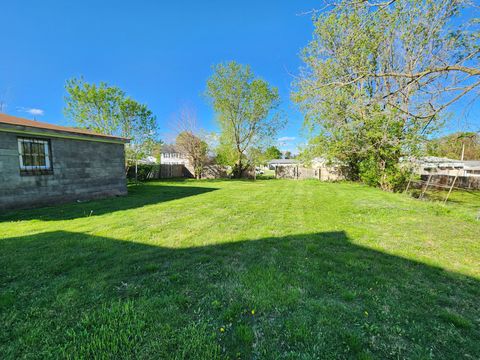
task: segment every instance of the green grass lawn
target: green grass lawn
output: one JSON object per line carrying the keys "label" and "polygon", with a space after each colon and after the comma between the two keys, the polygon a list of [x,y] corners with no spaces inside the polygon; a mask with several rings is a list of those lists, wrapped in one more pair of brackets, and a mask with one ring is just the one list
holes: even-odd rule
{"label": "green grass lawn", "polygon": [[90,358],[263,359],[375,358],[382,359],[480,359],[480,221],[475,220],[480,204],[479,196],[453,196],[456,201],[444,206],[353,184],[334,184],[315,181],[264,180],[260,181],[201,181],[157,182],[131,187],[128,197],[8,213],[0,216],[0,359]]}

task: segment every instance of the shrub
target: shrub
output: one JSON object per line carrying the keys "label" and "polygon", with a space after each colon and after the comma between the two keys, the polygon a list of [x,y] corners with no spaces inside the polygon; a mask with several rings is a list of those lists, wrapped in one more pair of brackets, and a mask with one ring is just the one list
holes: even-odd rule
{"label": "shrub", "polygon": [[[145,181],[151,178],[157,165],[145,164],[139,164],[137,167],[137,180],[140,181]],[[127,179],[130,180],[134,180],[136,179],[135,172],[135,165],[133,165],[128,167],[127,174]]]}

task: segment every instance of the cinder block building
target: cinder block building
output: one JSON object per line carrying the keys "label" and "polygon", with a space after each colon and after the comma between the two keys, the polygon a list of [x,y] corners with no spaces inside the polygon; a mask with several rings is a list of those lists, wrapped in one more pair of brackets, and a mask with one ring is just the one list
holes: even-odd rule
{"label": "cinder block building", "polygon": [[124,146],[129,139],[95,133],[88,130],[61,126],[18,118],[0,113],[0,210],[42,206],[65,202],[123,195],[127,195]]}

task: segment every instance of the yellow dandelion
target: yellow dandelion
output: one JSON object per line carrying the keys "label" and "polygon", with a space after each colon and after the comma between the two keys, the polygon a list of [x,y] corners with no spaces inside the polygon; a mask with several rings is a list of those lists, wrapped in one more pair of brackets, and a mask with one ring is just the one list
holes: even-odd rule
{"label": "yellow dandelion", "polygon": [[225,332],[225,328],[223,327],[221,327],[220,330],[220,332],[223,332],[221,333]]}
{"label": "yellow dandelion", "polygon": [[255,314],[255,310],[253,308],[251,311],[252,316],[253,315]]}

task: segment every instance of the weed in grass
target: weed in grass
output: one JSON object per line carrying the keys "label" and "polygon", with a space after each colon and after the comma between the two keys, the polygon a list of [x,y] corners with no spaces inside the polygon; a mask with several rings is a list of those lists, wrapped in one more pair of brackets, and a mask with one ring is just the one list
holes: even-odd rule
{"label": "weed in grass", "polygon": [[439,316],[445,321],[450,323],[459,328],[467,329],[471,329],[473,325],[472,324],[470,320],[465,318],[459,314],[448,311],[442,311]]}

